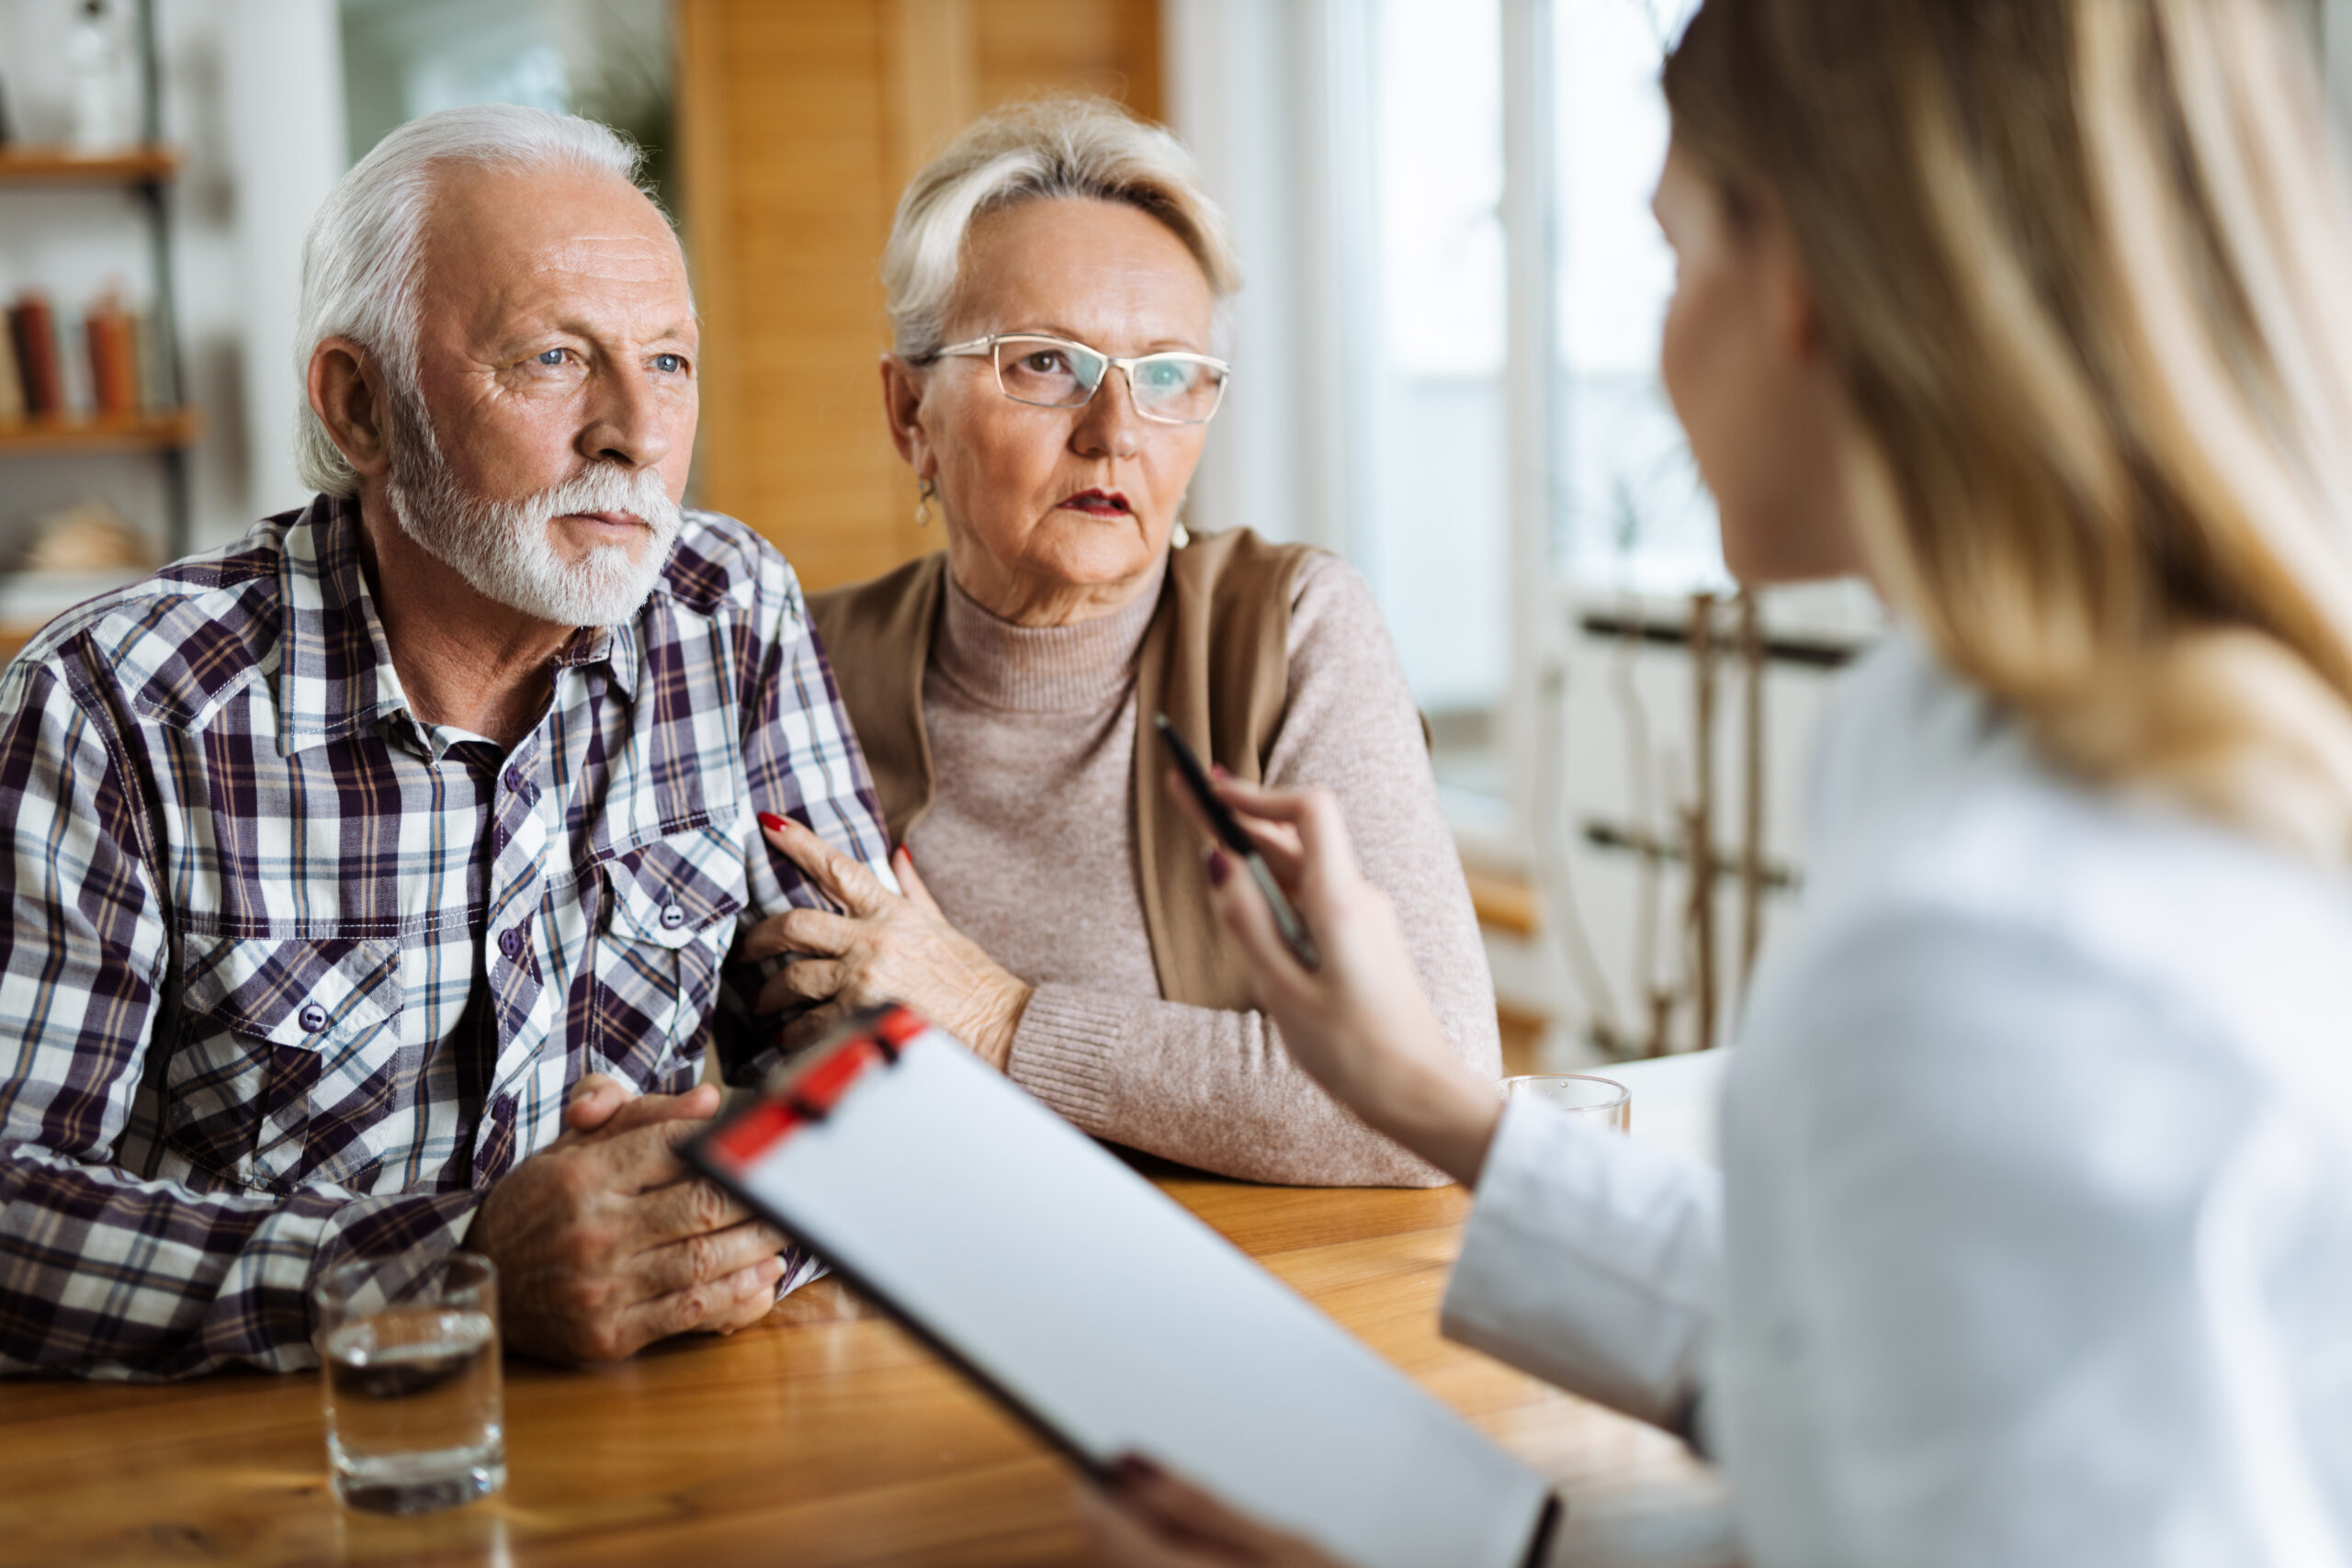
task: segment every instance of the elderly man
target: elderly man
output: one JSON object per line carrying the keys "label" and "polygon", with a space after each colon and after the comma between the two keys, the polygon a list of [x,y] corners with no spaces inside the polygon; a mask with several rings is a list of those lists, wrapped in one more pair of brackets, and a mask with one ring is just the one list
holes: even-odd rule
{"label": "elderly man", "polygon": [[378,1259],[385,1286],[460,1244],[496,1260],[510,1344],[557,1359],[616,1359],[660,1337],[754,1321],[797,1271],[784,1239],[684,1172],[674,1146],[716,1110],[716,1089],[695,1087],[712,1045],[734,1062],[761,1048],[729,976],[737,927],[818,897],[763,846],[756,816],[787,814],[888,876],[872,795],[786,563],[738,522],[679,509],[696,424],[697,330],[679,245],[633,179],[634,153],[602,127],[538,111],[492,107],[427,117],[389,136],[332,195],[307,241],[300,317],[309,400],[300,452],[311,505],[62,617],[0,682],[0,795],[15,900],[0,931],[0,1370],[141,1378],[311,1364],[306,1286],[330,1261]]}

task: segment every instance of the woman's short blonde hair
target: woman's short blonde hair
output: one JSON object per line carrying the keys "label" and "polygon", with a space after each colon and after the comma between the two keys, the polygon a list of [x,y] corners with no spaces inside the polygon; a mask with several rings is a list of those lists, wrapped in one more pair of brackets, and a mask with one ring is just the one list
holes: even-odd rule
{"label": "woman's short blonde hair", "polygon": [[2280,0],[1705,0],[1665,71],[1676,148],[1717,179],[1735,220],[1770,209],[1786,226],[1805,265],[1829,354],[1869,441],[1863,542],[1879,585],[1957,671],[2024,719],[2047,755],[2094,784],[2156,793],[2327,864],[2352,862],[2352,210],[2304,38]]}
{"label": "woman's short blonde hair", "polygon": [[1182,143],[1163,129],[1143,123],[1108,98],[1068,95],[1019,104],[988,114],[966,129],[910,183],[899,204],[881,266],[897,354],[920,364],[940,347],[959,278],[965,242],[974,220],[983,214],[1038,199],[1090,199],[1132,206],[1159,219],[1191,251],[1219,305],[1240,286],[1223,212],[1203,189],[1196,163]]}

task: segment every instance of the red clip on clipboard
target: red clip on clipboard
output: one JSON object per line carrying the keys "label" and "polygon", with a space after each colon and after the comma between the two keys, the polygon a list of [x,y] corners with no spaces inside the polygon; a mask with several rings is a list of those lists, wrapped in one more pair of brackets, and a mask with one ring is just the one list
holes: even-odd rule
{"label": "red clip on clipboard", "polygon": [[1557,1507],[1542,1481],[1135,1172],[916,1014],[896,1008],[869,1012],[687,1148],[689,1160],[794,1235],[1080,1465],[1097,1473],[1132,1450],[1201,1481],[1242,1507],[1366,1568],[1518,1568],[1539,1558]]}

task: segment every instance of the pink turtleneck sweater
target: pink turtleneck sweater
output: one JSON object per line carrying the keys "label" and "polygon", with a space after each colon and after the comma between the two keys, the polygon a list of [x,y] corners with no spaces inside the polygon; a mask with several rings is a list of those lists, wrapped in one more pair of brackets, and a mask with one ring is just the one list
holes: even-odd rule
{"label": "pink turtleneck sweater", "polygon": [[[1010,1076],[1089,1134],[1244,1179],[1317,1185],[1436,1185],[1444,1179],[1341,1109],[1293,1063],[1268,1017],[1161,1000],[1138,890],[1130,796],[1136,654],[1157,597],[1156,582],[1114,615],[1063,627],[1023,628],[996,618],[951,578],[922,694],[936,784],[933,805],[907,838],[916,866],[951,921],[1035,990],[1010,1052]],[[1267,767],[1271,784],[1327,788],[1339,797],[1365,875],[1392,898],[1438,1016],[1457,1055],[1483,1074],[1499,1074],[1499,1050],[1490,976],[1459,863],[1440,811],[1414,705],[1380,615],[1362,577],[1337,558],[1317,554],[1301,568],[1293,588],[1288,706]]]}

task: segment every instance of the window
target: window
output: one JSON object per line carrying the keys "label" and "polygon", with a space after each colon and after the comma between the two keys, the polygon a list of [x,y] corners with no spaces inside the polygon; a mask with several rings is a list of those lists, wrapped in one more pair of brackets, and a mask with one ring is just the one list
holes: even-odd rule
{"label": "window", "polygon": [[475,0],[339,0],[349,152],[356,162],[399,123],[438,109],[485,103],[508,103],[584,115],[622,130],[648,151],[648,179],[668,206],[673,168],[669,17],[663,0],[543,0],[533,6],[487,6]]}
{"label": "window", "polygon": [[1692,0],[1553,0],[1550,109],[1555,136],[1552,247],[1556,346],[1553,462],[1555,499],[1550,543],[1556,569],[1577,582],[1651,594],[1726,587],[1713,514],[1657,373],[1657,337],[1673,284],[1673,259],[1649,212],[1649,199],[1669,136],[1658,76],[1664,51],[1693,6]]}
{"label": "window", "polygon": [[[1697,0],[1165,0],[1175,117],[1232,210],[1251,284],[1238,303],[1250,356],[1195,491],[1209,526],[1245,525],[1344,550],[1371,581],[1436,740],[1440,792],[1466,858],[1534,880],[1545,907],[1537,941],[1489,944],[1505,1003],[1560,1021],[1547,1061],[1565,1067],[1589,1051],[1683,1048],[1724,1035],[1750,935],[1769,929],[1804,868],[1801,784],[1833,664],[1883,628],[1876,601],[1855,582],[1776,589],[1763,598],[1757,678],[1686,654],[1695,592],[1729,592],[1713,511],[1657,376],[1656,354],[1674,265],[1648,209],[1668,136],[1659,69]],[[2339,114],[2352,98],[2352,0],[2307,0]],[[1752,829],[1763,875],[1753,898],[1729,875],[1694,897],[1690,863],[1736,864]],[[1709,646],[1720,652],[1735,620],[1712,621]]]}
{"label": "window", "polygon": [[[1364,194],[1332,209],[1349,361],[1344,547],[1373,585],[1437,742],[1437,774],[1457,824],[1503,836],[1526,820],[1528,789],[1513,776],[1511,671],[1533,643],[1510,591],[1515,574],[1657,595],[1726,586],[1712,511],[1655,372],[1658,331],[1672,284],[1672,260],[1647,208],[1668,133],[1657,74],[1665,48],[1695,0],[1366,0],[1337,7],[1338,38],[1361,39],[1364,91],[1331,96],[1332,178]],[[1515,236],[1505,226],[1505,6],[1551,39],[1534,122],[1550,127],[1543,222]],[[1546,475],[1532,559],[1514,539],[1510,370],[1514,354],[1540,354],[1551,336],[1548,452],[1518,470]],[[1552,280],[1547,325],[1530,334],[1510,318],[1508,279],[1516,245]]]}
{"label": "window", "polygon": [[[1498,988],[1510,1004],[1559,1020],[1563,1040],[1606,1036],[1621,1048],[1697,1040],[1679,855],[1696,779],[1689,663],[1675,648],[1586,632],[1597,599],[1645,623],[1680,625],[1691,590],[1727,588],[1711,507],[1657,379],[1655,355],[1674,266],[1648,208],[1668,134],[1658,77],[1665,50],[1695,0],[1306,0],[1278,8],[1220,0],[1170,0],[1176,117],[1234,216],[1246,267],[1233,423],[1214,442],[1194,497],[1210,527],[1241,524],[1341,548],[1371,581],[1435,739],[1440,795],[1467,857],[1535,878],[1550,909],[1538,942],[1493,947]],[[1770,840],[1784,850],[1785,758],[1801,750],[1809,698],[1775,675]],[[1734,761],[1733,692],[1725,686],[1713,757]],[[1738,814],[1721,798],[1714,838],[1736,843]],[[1549,1057],[1562,1066],[1588,1054],[1579,1043]]]}
{"label": "window", "polygon": [[1506,322],[1500,0],[1376,0],[1370,19],[1371,296],[1375,305],[1364,429],[1356,434],[1361,497],[1350,542],[1381,604],[1414,690],[1436,736],[1439,776],[1458,812],[1489,811],[1508,795],[1498,734],[1510,652],[1508,593],[1509,491],[1505,409]]}

